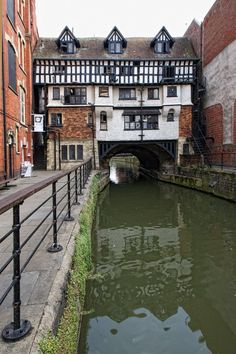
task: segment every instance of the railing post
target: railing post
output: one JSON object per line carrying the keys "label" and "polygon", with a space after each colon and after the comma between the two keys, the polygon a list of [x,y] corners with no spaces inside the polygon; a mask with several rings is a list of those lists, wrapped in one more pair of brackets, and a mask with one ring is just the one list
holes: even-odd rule
{"label": "railing post", "polygon": [[67,202],[68,208],[67,215],[64,220],[67,221],[73,221],[74,219],[71,215],[71,184],[70,177],[71,173],[68,173],[67,178],[67,187],[68,185],[67,194],[68,198]]}
{"label": "railing post", "polygon": [[79,167],[80,182],[80,190],[79,194],[82,195],[83,195],[82,190],[83,186],[82,185],[82,166]]}
{"label": "railing post", "polygon": [[75,198],[74,205],[78,205],[80,204],[78,200],[78,168],[76,168],[75,171]]}
{"label": "railing post", "polygon": [[19,203],[13,207],[13,253],[14,257],[13,264],[13,279],[14,283],[13,294],[13,315],[14,321],[5,327],[2,332],[2,336],[5,341],[16,341],[27,335],[32,328],[30,321],[21,319],[21,312],[20,283],[21,278],[20,263],[20,255],[21,251],[20,246],[20,208]]}
{"label": "railing post", "polygon": [[86,181],[85,178],[85,164],[82,165],[83,169],[83,189],[85,186]]}
{"label": "railing post", "polygon": [[52,185],[52,198],[53,206],[52,204],[53,212],[53,244],[48,248],[48,252],[58,252],[62,250],[63,248],[59,243],[58,245],[57,234],[57,195],[56,186],[56,182],[53,182]]}

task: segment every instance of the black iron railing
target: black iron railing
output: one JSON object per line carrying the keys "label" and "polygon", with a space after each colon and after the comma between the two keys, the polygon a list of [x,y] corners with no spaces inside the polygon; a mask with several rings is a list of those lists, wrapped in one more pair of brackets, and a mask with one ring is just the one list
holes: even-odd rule
{"label": "black iron railing", "polygon": [[[47,236],[52,238],[52,244],[47,250],[50,252],[60,252],[63,248],[58,242],[58,233],[64,221],[71,221],[75,219],[72,216],[72,204],[79,204],[79,197],[82,193],[92,169],[92,160],[90,159],[84,163],[65,172],[61,172],[54,176],[46,179],[11,195],[3,199],[0,203],[0,215],[6,213],[12,210],[13,220],[13,225],[4,235],[0,235],[0,247],[11,238],[13,240],[12,249],[12,255],[0,265],[0,276],[12,263],[12,280],[5,289],[1,289],[0,304],[1,305],[13,288],[13,321],[4,328],[2,332],[2,336],[5,341],[16,341],[28,334],[32,327],[30,321],[21,318],[21,275]],[[26,215],[21,216],[21,208],[26,199],[33,195],[36,197],[32,204],[32,210]],[[34,208],[37,199],[37,193],[49,186],[52,188],[42,201]],[[31,249],[23,263],[21,261],[21,252],[30,241],[33,240],[33,249]],[[32,231],[28,234],[25,225],[30,222],[32,217],[38,220],[38,224],[33,227]],[[7,213],[6,218],[10,216]]]}

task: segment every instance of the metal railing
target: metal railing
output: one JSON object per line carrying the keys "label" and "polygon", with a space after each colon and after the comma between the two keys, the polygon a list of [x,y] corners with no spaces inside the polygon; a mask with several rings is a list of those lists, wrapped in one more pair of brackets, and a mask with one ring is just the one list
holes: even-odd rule
{"label": "metal railing", "polygon": [[[4,247],[4,242],[8,242],[12,238],[12,255],[0,265],[0,276],[9,265],[12,264],[12,279],[0,295],[0,306],[13,289],[13,321],[4,328],[2,332],[2,336],[5,341],[16,341],[28,334],[32,327],[30,321],[25,319],[21,319],[21,275],[47,236],[52,236],[52,243],[48,249],[48,252],[60,252],[63,248],[58,242],[58,233],[64,221],[70,221],[74,220],[71,213],[73,204],[79,204],[79,196],[81,195],[92,169],[92,158],[84,163],[67,171],[61,172],[54,176],[44,180],[6,197],[0,203],[0,215],[3,214],[6,221],[9,216],[9,214],[12,209],[13,225],[5,234],[0,236],[0,247]],[[32,210],[21,217],[21,208],[24,201],[33,195],[36,196],[32,204]],[[33,248],[27,254],[26,259],[22,263],[21,256],[21,251],[33,239]],[[33,226],[32,231],[28,233],[25,225],[29,224],[31,218],[36,219],[36,214],[38,219],[38,224]],[[46,193],[41,202],[36,194],[51,185],[52,190]],[[39,199],[39,204],[34,208],[37,199]]]}

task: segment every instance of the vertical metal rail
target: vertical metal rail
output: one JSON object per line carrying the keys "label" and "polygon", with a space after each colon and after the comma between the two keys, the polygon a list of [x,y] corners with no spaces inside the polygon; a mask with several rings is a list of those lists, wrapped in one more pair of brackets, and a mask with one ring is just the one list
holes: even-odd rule
{"label": "vertical metal rail", "polygon": [[53,182],[52,185],[52,197],[53,221],[53,241],[52,245],[48,248],[48,252],[54,253],[56,252],[60,252],[63,248],[59,243],[58,245],[57,230],[57,195],[56,186],[56,182]]}
{"label": "vertical metal rail", "polygon": [[13,207],[13,257],[14,255],[13,264],[13,279],[14,283],[13,294],[13,321],[4,328],[2,332],[2,336],[5,341],[16,341],[20,339],[29,333],[32,328],[30,321],[21,319],[21,308],[20,285],[21,280],[20,261],[20,255],[21,251],[20,244],[20,208],[19,203]]}
{"label": "vertical metal rail", "polygon": [[79,167],[80,182],[79,185],[80,183],[80,190],[79,194],[82,195],[83,195],[82,190],[83,189],[82,184],[82,166]]}
{"label": "vertical metal rail", "polygon": [[74,219],[71,215],[71,179],[70,177],[71,173],[68,173],[67,178],[67,196],[68,208],[67,215],[64,220],[67,221],[73,221]]}
{"label": "vertical metal rail", "polygon": [[75,200],[73,204],[75,205],[79,205],[80,204],[78,200],[78,193],[79,195],[78,190],[78,167],[75,171]]}

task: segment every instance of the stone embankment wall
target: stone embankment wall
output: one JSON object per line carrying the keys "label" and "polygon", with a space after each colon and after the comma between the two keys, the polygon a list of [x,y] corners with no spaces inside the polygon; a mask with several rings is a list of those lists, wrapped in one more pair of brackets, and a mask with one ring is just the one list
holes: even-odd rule
{"label": "stone embankment wall", "polygon": [[160,174],[158,178],[162,181],[173,183],[178,185],[194,189],[208,193],[226,199],[236,202],[236,173],[230,172],[221,171],[213,170],[208,170],[196,168],[178,167],[176,174]]}
{"label": "stone embankment wall", "polygon": [[99,186],[98,184],[99,192],[100,192],[110,183],[109,172],[109,170],[104,170],[103,172],[102,170],[99,176]]}

